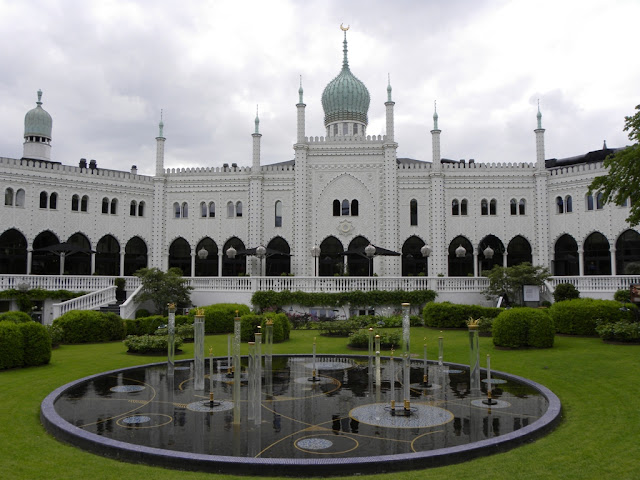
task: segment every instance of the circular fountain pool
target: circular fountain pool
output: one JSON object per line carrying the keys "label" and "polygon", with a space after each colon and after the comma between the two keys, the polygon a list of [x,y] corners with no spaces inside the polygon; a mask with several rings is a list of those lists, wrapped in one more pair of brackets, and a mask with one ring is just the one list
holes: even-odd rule
{"label": "circular fountain pool", "polygon": [[[311,356],[277,356],[263,367],[262,394],[257,409],[250,408],[244,372],[239,408],[240,422],[234,424],[233,378],[227,377],[227,359],[215,358],[212,373],[206,361],[205,391],[193,389],[193,360],[178,362],[173,376],[168,375],[166,362],[108,372],[78,380],[54,390],[41,404],[41,418],[45,428],[57,438],[93,452],[119,459],[181,469],[258,475],[323,476],[411,469],[450,464],[509,449],[536,438],[549,431],[560,420],[560,402],[554,394],[543,386],[522,378],[500,372],[492,372],[493,406],[485,405],[487,382],[483,373],[482,390],[470,392],[468,367],[455,364],[429,364],[429,387],[423,385],[423,362],[411,360],[410,416],[391,415],[391,400],[396,399],[396,411],[402,411],[403,392],[401,368],[395,363],[395,382],[391,384],[389,359],[383,359],[379,386],[375,380],[375,370],[363,356],[317,356],[317,376],[313,382]],[[209,404],[210,384],[213,388],[215,403]]]}

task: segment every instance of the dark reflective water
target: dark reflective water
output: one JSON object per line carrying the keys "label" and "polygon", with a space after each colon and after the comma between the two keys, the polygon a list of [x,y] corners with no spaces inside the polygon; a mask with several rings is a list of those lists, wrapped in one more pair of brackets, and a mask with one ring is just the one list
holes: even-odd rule
{"label": "dark reflective water", "polygon": [[[429,379],[434,388],[425,389],[420,383],[423,378],[423,362],[413,361],[411,371],[411,417],[391,416],[389,409],[391,398],[390,368],[385,360],[382,365],[381,384],[378,388],[366,360],[343,357],[318,356],[317,363],[320,382],[309,382],[312,372],[311,357],[274,357],[271,370],[265,364],[260,405],[261,423],[248,420],[247,385],[245,377],[241,387],[240,426],[233,424],[232,379],[226,377],[226,359],[214,359],[213,388],[215,400],[223,402],[212,410],[203,402],[209,399],[209,363],[207,359],[204,391],[193,391],[193,362],[179,363],[173,377],[167,375],[167,366],[148,366],[88,381],[68,391],[55,402],[55,409],[68,422],[89,432],[120,441],[158,448],[215,455],[247,457],[309,458],[370,456],[416,452],[464,444],[498,436],[523,428],[543,415],[548,405],[545,398],[530,387],[494,376],[493,397],[499,404],[490,408],[480,402],[486,398],[486,381],[482,382],[482,392],[469,392],[469,372],[451,373],[435,365],[429,365]],[[399,410],[403,403],[401,363],[395,362],[395,402]]]}

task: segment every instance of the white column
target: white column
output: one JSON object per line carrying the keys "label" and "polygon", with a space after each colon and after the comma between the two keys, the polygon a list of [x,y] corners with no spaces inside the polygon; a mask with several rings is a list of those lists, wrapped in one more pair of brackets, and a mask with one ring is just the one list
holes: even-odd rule
{"label": "white column", "polygon": [[124,276],[124,270],[125,256],[125,252],[126,251],[122,250],[120,252],[120,259],[119,272],[119,276]]}
{"label": "white column", "polygon": [[191,252],[191,277],[195,277],[195,264],[196,254],[195,252]]}
{"label": "white column", "polygon": [[611,274],[613,275],[617,275],[616,268],[616,249],[614,245],[612,245],[610,249]]}
{"label": "white column", "polygon": [[218,277],[222,277],[223,256],[223,253],[221,249],[219,249],[218,252]]}
{"label": "white column", "polygon": [[91,275],[94,275],[95,273],[96,256],[96,252],[94,252],[92,251],[90,255],[91,262],[91,266],[90,269]]}
{"label": "white column", "polygon": [[26,270],[26,274],[29,275],[31,274],[32,266],[32,262],[33,250],[32,245],[29,245],[27,249],[27,259]]}
{"label": "white column", "polygon": [[579,274],[580,276],[584,276],[584,251],[581,245],[578,246],[579,264]]}
{"label": "white column", "polygon": [[474,251],[473,254],[474,273],[474,277],[478,277],[479,270],[478,265],[478,255],[477,251]]}

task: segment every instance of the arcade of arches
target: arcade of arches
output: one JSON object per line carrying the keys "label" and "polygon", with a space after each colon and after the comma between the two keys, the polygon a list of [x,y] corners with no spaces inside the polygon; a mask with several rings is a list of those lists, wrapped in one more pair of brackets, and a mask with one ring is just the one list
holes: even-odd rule
{"label": "arcade of arches", "polygon": [[[148,266],[148,249],[144,240],[136,236],[129,239],[123,248],[119,241],[111,235],[105,235],[93,245],[87,236],[78,231],[64,241],[48,230],[38,234],[33,240],[31,249],[25,236],[19,230],[11,228],[0,234],[0,274],[73,275],[92,275],[129,276],[139,269]],[[552,274],[558,276],[634,274],[640,271],[640,234],[633,230],[626,230],[612,243],[601,232],[593,232],[580,242],[568,234],[560,236],[554,244],[552,267]],[[448,276],[477,276],[497,265],[510,266],[532,261],[532,249],[528,240],[521,236],[514,237],[506,244],[494,235],[485,236],[475,248],[469,239],[461,235],[453,239],[448,246]],[[178,237],[169,245],[169,267],[179,267],[185,276],[238,276],[246,273],[247,256],[242,254],[229,258],[227,252],[231,246],[238,252],[245,252],[245,244],[237,237],[228,238],[222,249],[209,237],[202,238],[194,248],[184,238]],[[373,262],[363,252],[370,241],[362,236],[355,237],[346,248],[338,238],[330,236],[321,241],[317,269],[319,276],[349,275],[354,276],[374,275]],[[425,241],[416,236],[411,236],[403,244],[401,250],[402,276],[429,275],[429,258],[420,254]],[[275,237],[267,245],[268,252],[264,260],[264,272],[268,277],[291,273],[290,246],[283,237]]]}

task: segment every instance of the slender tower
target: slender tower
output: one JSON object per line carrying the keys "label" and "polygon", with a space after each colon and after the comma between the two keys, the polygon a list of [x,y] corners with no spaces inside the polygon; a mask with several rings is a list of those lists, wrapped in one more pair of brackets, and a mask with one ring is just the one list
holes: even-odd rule
{"label": "slender tower", "polygon": [[537,123],[537,127],[534,131],[536,136],[536,170],[534,175],[536,188],[536,196],[535,215],[534,219],[535,225],[534,231],[537,231],[536,247],[533,253],[533,263],[537,265],[548,266],[550,265],[548,238],[549,240],[549,235],[548,186],[549,174],[545,167],[544,129],[542,127],[542,115],[538,102]]}
{"label": "slender tower", "polygon": [[[261,135],[259,132],[259,122],[258,108],[256,106],[255,129],[252,135],[253,141],[253,154],[249,190],[249,210],[248,214],[249,222],[249,244],[257,248],[263,241],[263,211],[262,184],[263,180],[260,163],[260,151]],[[250,257],[252,274],[255,275],[260,275],[260,264],[255,257]]]}
{"label": "slender tower", "polygon": [[[392,89],[389,76],[387,91],[387,101],[385,102],[386,112],[386,132],[385,139],[383,143],[384,159],[384,183],[383,190],[385,199],[383,203],[384,207],[383,225],[381,230],[382,236],[381,240],[384,247],[394,251],[398,249],[399,221],[399,213],[397,186],[398,165],[397,164],[397,149],[398,145],[395,141],[394,136],[394,107],[395,103],[392,99]],[[383,267],[383,274],[387,275],[398,276],[401,274],[400,269],[400,264],[397,258],[388,256]]]}
{"label": "slender tower", "polygon": [[166,182],[164,167],[164,160],[165,138],[163,132],[164,126],[162,112],[159,124],[159,133],[156,139],[156,173],[153,178],[154,194],[152,214],[153,218],[152,227],[152,254],[149,267],[156,267],[162,270],[166,270],[168,266],[168,256],[167,247],[165,243],[166,227],[166,216],[165,212],[166,200],[166,190],[165,186]]}
{"label": "slender tower", "polygon": [[431,185],[432,225],[431,234],[432,254],[428,261],[429,263],[428,272],[431,277],[441,273],[447,276],[448,272],[448,266],[447,262],[448,250],[445,240],[445,206],[444,183],[444,175],[442,170],[440,144],[440,135],[441,131],[438,126],[438,115],[435,100],[434,103],[433,128],[431,131],[432,139],[432,160]]}

